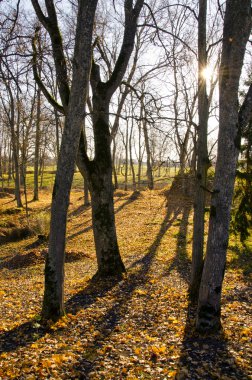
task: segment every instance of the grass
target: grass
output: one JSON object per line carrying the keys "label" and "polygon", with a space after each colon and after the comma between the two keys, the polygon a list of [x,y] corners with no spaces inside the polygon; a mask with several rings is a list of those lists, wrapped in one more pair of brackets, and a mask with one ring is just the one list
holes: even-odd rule
{"label": "grass", "polygon": [[[56,166],[47,166],[44,171],[43,175],[42,184],[41,181],[41,176],[39,176],[39,184],[40,188],[45,189],[52,191],[53,187],[56,170]],[[157,176],[157,172],[154,172],[154,180],[157,188],[163,187],[164,185],[171,184],[173,178],[176,172],[174,168],[170,168],[168,175],[163,167],[161,169],[160,177]],[[27,167],[26,184],[29,190],[33,189],[34,179],[34,172],[32,167]],[[79,171],[77,170],[74,175],[73,183],[72,188],[78,189],[83,188],[83,179]],[[143,166],[142,171],[141,188],[146,188],[147,186],[146,168],[147,167]],[[14,189],[14,180],[12,179],[8,181],[7,175],[3,175],[4,181],[3,187],[8,187]],[[118,181],[120,188],[124,187],[125,178],[120,172],[118,175]],[[128,176],[128,187],[131,188],[132,186],[132,176],[130,173]],[[137,173],[137,165],[135,165],[135,170]]]}

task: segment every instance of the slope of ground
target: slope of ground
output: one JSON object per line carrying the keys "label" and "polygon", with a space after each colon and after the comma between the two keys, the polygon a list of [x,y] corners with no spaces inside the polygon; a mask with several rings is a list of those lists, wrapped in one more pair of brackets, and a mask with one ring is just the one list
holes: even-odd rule
{"label": "slope of ground", "polygon": [[192,226],[192,201],[187,197],[160,191],[127,192],[121,191],[115,193],[116,222],[120,248],[127,270],[125,278],[120,283],[91,281],[96,269],[96,263],[92,232],[90,207],[84,207],[82,193],[76,190],[72,192],[70,205],[66,254],[66,316],[56,323],[45,327],[41,325],[39,316],[43,292],[43,272],[46,249],[45,231],[48,227],[48,215],[50,207],[50,195],[45,192],[41,194],[42,201],[29,203],[28,232],[25,239],[19,231],[27,224],[27,216],[24,211],[15,209],[13,198],[1,197],[0,246],[0,298],[1,332],[0,380],[15,379],[100,379],[203,379],[249,379],[252,374],[250,363],[252,351],[251,344],[251,289],[249,281],[251,270],[251,254],[246,250],[241,254],[237,241],[232,241],[229,250],[229,262],[223,292],[223,332],[207,337],[197,335],[194,330],[195,308],[188,303],[187,292],[190,269]]}

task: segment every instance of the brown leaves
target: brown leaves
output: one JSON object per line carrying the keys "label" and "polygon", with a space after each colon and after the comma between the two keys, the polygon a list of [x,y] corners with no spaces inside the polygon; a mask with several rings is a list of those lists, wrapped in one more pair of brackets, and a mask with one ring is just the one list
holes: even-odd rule
{"label": "brown leaves", "polygon": [[[187,282],[189,272],[188,259],[186,255],[190,256],[190,243],[185,246],[184,256],[179,255],[177,243],[181,244],[180,230],[182,221],[181,214],[170,224],[163,196],[158,192],[144,192],[134,202],[126,203],[131,193],[124,193],[116,198],[116,218],[121,252],[128,269],[127,275],[120,283],[109,286],[96,283],[91,285],[90,279],[96,270],[91,224],[91,211],[81,208],[83,199],[79,199],[82,194],[77,191],[73,193],[68,228],[67,252],[75,258],[66,264],[66,301],[67,315],[54,324],[50,323],[44,331],[39,318],[43,293],[43,266],[38,262],[28,267],[24,265],[15,269],[5,268],[0,271],[0,298],[1,330],[6,351],[0,354],[0,378],[12,379],[24,377],[28,380],[49,378],[64,380],[85,378],[101,380],[106,379],[130,380],[151,379],[159,380],[170,379],[185,380],[190,378],[201,380],[211,378],[230,379],[245,379],[250,372],[249,362],[250,358],[251,318],[249,299],[251,290],[240,271],[228,271],[224,288],[223,313],[224,336],[202,338],[194,333],[195,309],[188,309]],[[6,263],[18,254],[24,256],[30,252],[26,247],[34,242],[34,238],[1,246],[0,258]],[[189,219],[188,232],[191,235],[191,219]],[[38,254],[40,247],[31,249]],[[49,205],[49,199],[42,206]],[[39,202],[35,205],[39,210]]]}

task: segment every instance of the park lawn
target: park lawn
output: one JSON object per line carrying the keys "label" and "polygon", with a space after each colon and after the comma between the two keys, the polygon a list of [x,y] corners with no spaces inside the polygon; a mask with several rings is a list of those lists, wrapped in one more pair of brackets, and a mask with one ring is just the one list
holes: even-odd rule
{"label": "park lawn", "polygon": [[[155,185],[158,188],[162,187],[166,184],[171,184],[172,181],[177,172],[176,168],[172,167],[166,170],[165,168],[161,167],[160,176],[157,170],[153,172]],[[56,169],[56,165],[51,166],[46,166],[43,172],[43,176],[39,175],[38,180],[40,189],[46,189],[51,192],[53,188]],[[33,167],[29,166],[27,168],[26,180],[26,184],[28,191],[32,191],[34,184],[34,171]],[[79,189],[83,188],[83,178],[80,172],[76,169],[73,179],[73,183],[72,185],[73,189]],[[143,164],[141,172],[141,179],[140,184],[142,190],[147,187],[146,164]],[[1,188],[14,188],[14,179],[8,180],[8,175],[4,173],[3,178],[3,182],[1,182]],[[122,169],[117,175],[118,184],[120,188],[124,188],[125,182],[124,172],[122,167]],[[128,180],[128,189],[132,189],[132,174],[129,169]],[[135,169],[136,177],[137,182],[137,173],[138,169],[137,165],[134,165]]]}
{"label": "park lawn", "polygon": [[[42,301],[44,258],[48,243],[43,237],[48,233],[51,195],[49,190],[41,190],[40,201],[28,203],[28,218],[25,210],[16,209],[12,195],[0,199],[0,300],[1,330],[0,379],[98,379],[179,379],[248,379],[252,374],[250,363],[252,354],[251,335],[251,239],[245,248],[241,247],[237,239],[232,236],[228,253],[228,263],[223,292],[222,313],[223,331],[212,336],[200,336],[194,330],[195,307],[188,302],[187,291],[190,272],[192,231],[192,200],[178,193],[174,194],[162,190],[135,192],[117,190],[115,194],[116,223],[120,250],[127,269],[127,275],[118,284],[109,279],[105,282],[91,280],[97,269],[92,231],[91,210],[89,206],[83,207],[83,192],[77,188],[72,191],[69,212],[66,251],[66,279],[65,283],[66,315],[55,324],[42,325],[39,316]],[[21,231],[26,224],[34,234],[23,238],[13,231]],[[27,199],[33,199],[30,192]]]}

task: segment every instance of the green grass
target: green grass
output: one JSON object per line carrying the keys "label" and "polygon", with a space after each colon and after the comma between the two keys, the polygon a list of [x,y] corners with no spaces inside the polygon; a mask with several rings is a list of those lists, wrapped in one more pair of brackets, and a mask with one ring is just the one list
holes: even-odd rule
{"label": "green grass", "polygon": [[[49,190],[53,190],[54,179],[56,170],[56,166],[47,166],[44,171],[42,184],[41,181],[41,176],[39,176],[39,188],[45,188]],[[154,171],[154,181],[157,188],[161,186],[167,185],[171,183],[175,174],[175,168],[170,168],[169,172],[166,173],[165,169],[161,168],[160,172],[160,176],[157,176],[159,171]],[[26,185],[28,190],[32,190],[34,185],[34,172],[32,167],[28,167],[27,170],[26,181]],[[82,176],[79,171],[75,171],[72,188],[79,188],[77,189],[83,188],[83,180]],[[141,176],[141,187],[147,187],[146,166],[143,166]],[[124,167],[121,173],[117,175],[119,187],[123,187],[125,182],[124,172]],[[7,187],[14,188],[14,180],[12,179],[8,182],[7,175],[3,175],[4,181],[3,187]],[[129,190],[132,185],[132,174],[128,174],[128,184]],[[137,175],[137,165],[135,165],[135,172]],[[138,181],[138,177],[136,175],[136,182]]]}

